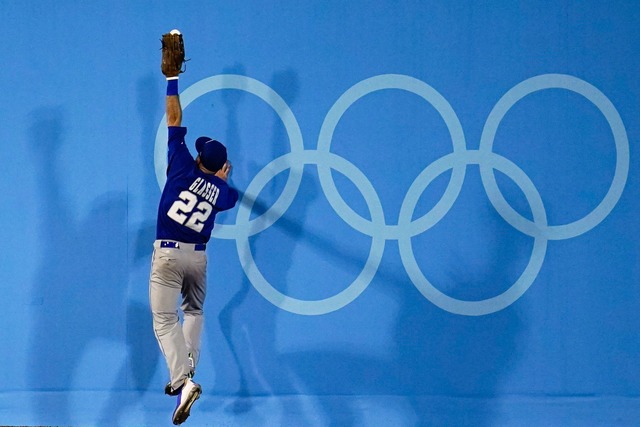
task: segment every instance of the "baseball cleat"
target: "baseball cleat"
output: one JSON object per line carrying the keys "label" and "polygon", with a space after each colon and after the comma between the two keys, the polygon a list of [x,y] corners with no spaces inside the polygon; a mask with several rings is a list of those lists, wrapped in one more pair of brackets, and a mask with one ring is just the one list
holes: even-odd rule
{"label": "baseball cleat", "polygon": [[184,384],[181,388],[178,396],[176,409],[174,411],[172,420],[174,425],[182,424],[189,416],[191,407],[196,400],[200,397],[202,391],[200,385],[194,382],[189,378],[187,378]]}

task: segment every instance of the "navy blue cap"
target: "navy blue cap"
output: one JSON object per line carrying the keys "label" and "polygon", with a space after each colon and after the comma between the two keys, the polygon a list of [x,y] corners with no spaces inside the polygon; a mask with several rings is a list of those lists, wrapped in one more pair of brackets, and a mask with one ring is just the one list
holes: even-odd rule
{"label": "navy blue cap", "polygon": [[203,166],[207,169],[213,172],[217,172],[224,165],[227,160],[227,151],[225,146],[221,142],[205,136],[197,138],[195,145]]}

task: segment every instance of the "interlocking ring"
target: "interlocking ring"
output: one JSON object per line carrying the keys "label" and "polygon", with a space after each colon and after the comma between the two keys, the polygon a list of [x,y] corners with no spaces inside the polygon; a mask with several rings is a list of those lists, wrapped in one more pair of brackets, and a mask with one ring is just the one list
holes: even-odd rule
{"label": "interlocking ring", "polygon": [[[204,79],[188,88],[180,97],[184,108],[205,93],[222,89],[239,89],[254,94],[269,104],[282,120],[289,136],[291,151],[271,161],[255,176],[246,189],[236,217],[236,223],[217,225],[212,236],[218,238],[235,239],[238,255],[245,274],[258,292],[274,305],[289,312],[306,315],[326,314],[348,305],[366,289],[379,268],[386,240],[397,240],[403,265],[412,282],[424,297],[442,309],[455,314],[474,316],[493,313],[506,308],[522,296],[537,277],[545,257],[548,240],[568,239],[586,233],[606,218],[618,202],[626,183],[629,166],[629,145],[625,127],[615,107],[605,95],[592,85],[573,76],[557,74],[540,75],[521,82],[506,93],[493,108],[485,124],[478,151],[466,149],[463,129],[455,112],[443,96],[429,85],[411,76],[387,74],[363,80],[350,88],[338,99],[327,114],[320,131],[317,150],[305,150],[297,120],[285,101],[269,87],[251,78],[237,75],[221,75]],[[601,112],[610,126],[616,146],[616,168],[609,190],[598,206],[583,218],[566,225],[549,225],[541,197],[534,184],[522,169],[509,160],[493,152],[492,147],[497,129],[507,112],[521,99],[532,93],[551,88],[565,89],[579,94],[594,104]],[[371,248],[363,270],[353,282],[338,294],[319,300],[303,300],[290,297],[275,289],[259,271],[249,245],[249,237],[267,229],[286,212],[298,191],[304,165],[317,165],[321,186],[332,208],[350,227],[372,238]],[[459,194],[465,177],[466,167],[471,164],[479,165],[482,182],[491,204],[505,221],[519,231],[534,238],[531,258],[519,278],[505,291],[499,295],[479,301],[465,301],[448,296],[431,284],[421,271],[414,256],[411,239],[432,227],[449,211]],[[348,108],[367,94],[386,89],[403,90],[417,95],[433,106],[445,122],[452,140],[453,152],[431,163],[416,177],[403,200],[397,225],[387,224],[379,197],[370,181],[355,165],[330,151],[334,130]],[[498,170],[507,176],[522,190],[531,209],[533,220],[526,219],[510,206],[500,191],[493,170]],[[358,215],[339,194],[331,175],[332,168],[350,179],[363,196],[369,210],[370,220]],[[254,201],[271,179],[287,169],[291,169],[283,191],[274,204],[260,216],[250,219]],[[433,180],[451,168],[452,172],[446,189],[440,200],[423,216],[414,220],[412,216],[421,195]],[[160,124],[156,137],[155,156],[156,173],[160,187],[164,185],[166,165],[166,115]]]}

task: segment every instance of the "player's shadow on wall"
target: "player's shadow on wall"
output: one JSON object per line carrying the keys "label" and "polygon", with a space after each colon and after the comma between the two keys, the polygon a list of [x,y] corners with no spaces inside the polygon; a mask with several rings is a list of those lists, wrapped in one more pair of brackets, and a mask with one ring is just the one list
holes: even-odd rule
{"label": "player's shadow on wall", "polygon": [[[247,413],[253,409],[252,394],[269,395],[274,394],[269,376],[263,369],[256,354],[256,349],[260,349],[260,354],[264,357],[271,357],[275,356],[273,328],[269,326],[256,333],[253,323],[254,319],[260,319],[259,323],[263,325],[275,316],[276,307],[264,306],[264,310],[253,309],[251,321],[244,320],[243,308],[250,291],[254,289],[244,273],[240,286],[230,299],[220,311],[218,318],[222,333],[232,357],[237,375],[238,387],[236,393],[237,399],[225,410],[236,415]],[[243,158],[243,143],[239,127],[238,107],[246,95],[243,91],[224,91],[222,95],[225,108],[227,112],[227,130],[226,141],[238,153],[233,174],[233,181],[246,185],[259,172],[260,167],[255,160]],[[293,70],[284,70],[273,75],[270,85],[291,107],[298,94],[298,76]],[[272,130],[270,147],[272,159],[288,152],[288,137],[284,131],[280,119],[276,117]],[[263,250],[261,235],[251,237],[249,244],[254,257]],[[224,70],[225,74],[244,74],[244,68],[240,63]],[[266,191],[269,197],[274,197],[274,188],[279,185],[278,178],[272,181]],[[261,206],[259,202],[254,207],[254,211],[261,213]],[[276,251],[278,248],[270,247],[267,251]],[[242,195],[240,201],[249,202]],[[247,257],[251,254],[243,254],[239,256]],[[257,423],[262,421],[252,419]]]}
{"label": "player's shadow on wall", "polygon": [[[27,381],[33,397],[33,408],[36,418],[44,420],[55,420],[56,424],[68,425],[73,422],[69,392],[84,388],[99,388],[112,380],[109,373],[99,369],[101,362],[87,359],[87,350],[98,348],[106,342],[118,344],[121,339],[125,319],[117,315],[117,309],[126,303],[126,271],[121,266],[126,264],[126,249],[121,238],[126,231],[127,203],[126,193],[105,193],[94,201],[86,214],[82,215],[82,207],[69,195],[70,190],[91,187],[91,176],[76,182],[62,171],[60,152],[65,141],[66,123],[63,110],[59,107],[43,107],[32,112],[29,136],[39,192],[38,206],[39,218],[38,226],[41,242],[35,254],[41,260],[31,288],[31,298],[38,303],[33,306],[33,326],[29,346],[30,361]],[[77,371],[79,364],[88,369],[94,367],[91,377],[80,378]],[[90,156],[86,156],[88,162],[93,161]]]}
{"label": "player's shadow on wall", "polygon": [[[220,353],[220,342],[211,335],[212,351],[214,355],[214,366],[219,369],[218,382],[228,386],[237,398],[223,410],[252,425],[266,425],[270,423],[256,407],[253,398],[278,395],[281,391],[278,383],[284,378],[271,368],[280,365],[275,344],[274,319],[279,309],[269,304],[255,304],[251,299],[261,298],[243,273],[239,286],[220,310],[218,318],[223,338],[231,357],[232,366],[220,366],[216,361],[215,355]],[[245,188],[262,167],[254,160],[243,158],[243,153],[252,152],[250,147],[245,150],[239,127],[238,111],[246,95],[243,91],[223,91],[222,97],[227,116],[227,133],[224,139],[235,154],[232,184],[239,183],[240,188]],[[275,74],[269,84],[291,107],[294,103],[299,91],[298,75],[288,68]],[[250,238],[251,254],[245,253],[240,257],[258,257],[262,254],[271,254],[280,258],[291,258],[292,247],[274,247],[270,240],[258,234]],[[288,136],[279,117],[275,115],[269,143],[259,145],[270,147],[269,160],[290,151]],[[270,181],[262,194],[269,199],[277,198],[287,174],[283,174]],[[278,227],[286,229],[286,233],[298,235],[303,232],[302,222],[294,221],[286,216],[279,220]],[[251,201],[241,196],[244,203],[253,203],[253,213],[260,216],[267,208],[259,201]],[[225,74],[244,74],[243,65],[236,65],[224,70]],[[314,198],[315,191],[307,191],[304,196],[308,204]]]}

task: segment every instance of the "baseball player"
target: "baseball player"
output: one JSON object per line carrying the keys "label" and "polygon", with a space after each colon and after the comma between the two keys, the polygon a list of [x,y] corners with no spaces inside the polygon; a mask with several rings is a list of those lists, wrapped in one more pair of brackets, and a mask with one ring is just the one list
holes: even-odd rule
{"label": "baseball player", "polygon": [[[201,386],[192,380],[199,359],[201,331],[203,324],[203,306],[206,294],[206,276],[207,258],[205,249],[214,225],[216,213],[234,207],[238,199],[238,192],[226,183],[232,166],[227,159],[227,152],[224,145],[209,137],[198,137],[195,144],[198,155],[194,160],[185,143],[186,127],[182,127],[182,110],[178,93],[178,76],[181,72],[184,50],[182,36],[176,29],[163,36],[162,70],[167,79],[166,112],[168,131],[168,157],[167,180],[159,203],[156,236],[150,276],[149,290],[154,332],[169,369],[170,381],[165,388],[165,393],[179,396],[172,420],[175,425],[182,424],[188,417],[193,404],[201,395]],[[178,303],[183,314],[181,324],[178,311]]]}

